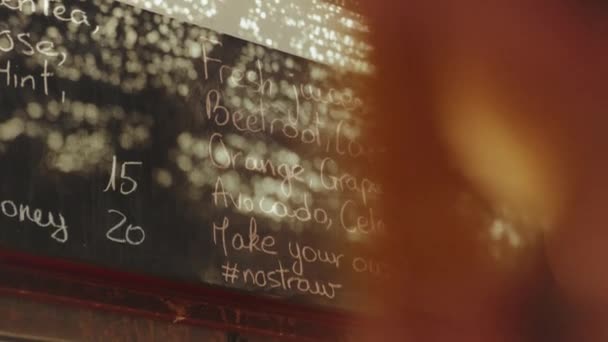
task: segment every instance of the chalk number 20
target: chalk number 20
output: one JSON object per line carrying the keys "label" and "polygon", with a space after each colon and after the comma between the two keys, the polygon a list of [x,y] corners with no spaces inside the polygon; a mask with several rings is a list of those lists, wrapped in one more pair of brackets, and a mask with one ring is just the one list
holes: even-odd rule
{"label": "chalk number 20", "polygon": [[146,238],[145,232],[142,228],[138,226],[128,225],[125,230],[120,229],[125,226],[127,220],[126,216],[122,213],[116,210],[108,210],[108,213],[117,215],[121,218],[119,222],[115,225],[107,232],[106,237],[110,240],[119,243],[123,244],[127,244],[136,246],[142,244]]}

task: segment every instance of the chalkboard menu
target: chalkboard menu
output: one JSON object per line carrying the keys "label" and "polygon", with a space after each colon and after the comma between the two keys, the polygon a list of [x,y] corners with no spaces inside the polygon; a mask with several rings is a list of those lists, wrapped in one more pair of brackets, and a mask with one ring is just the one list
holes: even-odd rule
{"label": "chalkboard menu", "polygon": [[373,243],[388,236],[379,205],[382,188],[371,176],[378,151],[366,143],[365,133],[376,119],[365,96],[366,76],[315,62],[121,2],[106,0],[80,1],[48,1],[1,0],[0,9],[0,248],[205,286],[225,288],[251,295],[278,298],[286,302],[333,309],[358,310],[371,282],[390,280],[390,267],[373,253]]}

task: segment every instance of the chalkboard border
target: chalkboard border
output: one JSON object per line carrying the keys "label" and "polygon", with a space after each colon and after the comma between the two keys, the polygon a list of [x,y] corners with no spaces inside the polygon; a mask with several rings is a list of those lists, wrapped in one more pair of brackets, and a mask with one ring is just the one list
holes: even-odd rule
{"label": "chalkboard border", "polygon": [[258,297],[233,291],[214,288],[204,285],[194,285],[145,275],[129,273],[51,258],[45,258],[8,250],[0,250],[0,294],[25,297],[45,302],[80,306],[182,324],[186,324],[292,340],[330,340],[334,341],[349,340],[347,333],[372,318],[352,313],[320,308],[313,308],[276,299]]}

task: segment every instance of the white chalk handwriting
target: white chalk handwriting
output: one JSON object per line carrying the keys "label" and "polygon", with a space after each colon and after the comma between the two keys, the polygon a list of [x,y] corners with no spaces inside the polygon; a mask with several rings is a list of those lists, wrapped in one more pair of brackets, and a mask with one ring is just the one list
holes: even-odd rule
{"label": "white chalk handwriting", "polygon": [[121,235],[121,228],[125,227],[127,220],[126,216],[120,211],[111,209],[107,213],[116,215],[120,217],[120,221],[115,225],[108,230],[106,234],[107,239],[117,243],[123,244],[127,244],[135,246],[140,245],[144,242],[146,236],[145,232],[142,227],[136,226],[129,224]]}
{"label": "white chalk handwriting", "polygon": [[131,194],[137,190],[138,186],[138,182],[134,179],[127,175],[127,167],[132,166],[142,166],[143,162],[132,161],[126,162],[121,163],[121,171],[119,177],[117,174],[117,157],[113,155],[113,159],[110,178],[104,192],[112,191],[116,191],[116,184],[117,180],[121,180],[119,190],[121,194],[126,196]]}
{"label": "white chalk handwriting", "polygon": [[41,209],[32,209],[28,204],[18,204],[11,200],[5,200],[0,203],[0,209],[5,217],[16,219],[20,222],[30,222],[42,228],[50,228],[55,229],[50,237],[58,242],[65,243],[68,239],[68,228],[65,219],[61,213],[54,214],[49,211],[45,217]]}

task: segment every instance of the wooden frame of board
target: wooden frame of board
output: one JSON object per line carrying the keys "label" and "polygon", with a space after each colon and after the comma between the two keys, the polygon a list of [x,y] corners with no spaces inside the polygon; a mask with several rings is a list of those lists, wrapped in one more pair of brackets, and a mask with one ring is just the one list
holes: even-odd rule
{"label": "wooden frame of board", "polygon": [[84,307],[168,322],[292,340],[348,340],[347,332],[363,318],[343,312],[331,311],[288,304],[278,300],[257,297],[209,287],[170,281],[158,278],[110,270],[87,265],[40,257],[0,249],[0,295],[23,297],[46,303]]}

